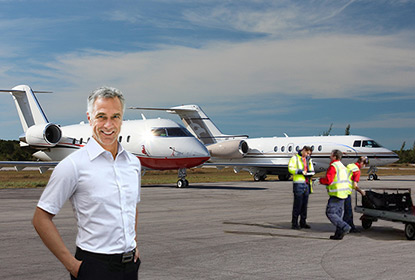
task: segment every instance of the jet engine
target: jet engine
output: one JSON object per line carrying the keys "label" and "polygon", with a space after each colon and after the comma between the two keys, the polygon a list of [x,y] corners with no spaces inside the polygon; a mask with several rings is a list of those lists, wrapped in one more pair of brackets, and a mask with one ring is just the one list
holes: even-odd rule
{"label": "jet engine", "polygon": [[245,156],[249,149],[247,142],[243,140],[228,140],[230,141],[225,141],[217,143],[207,146],[207,148],[210,153],[211,157],[224,158],[228,159],[237,158],[242,158]]}
{"label": "jet engine", "polygon": [[19,139],[24,142],[30,145],[34,146],[53,147],[61,140],[62,136],[62,132],[60,128],[56,125],[52,123],[42,124],[34,125],[28,128],[24,136]]}

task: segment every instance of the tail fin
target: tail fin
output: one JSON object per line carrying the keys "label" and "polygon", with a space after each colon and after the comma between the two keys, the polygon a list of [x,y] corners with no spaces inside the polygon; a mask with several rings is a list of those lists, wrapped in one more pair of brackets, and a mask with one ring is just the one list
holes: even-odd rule
{"label": "tail fin", "polygon": [[34,93],[35,93],[29,86],[25,85],[19,85],[10,90],[0,90],[0,92],[9,92],[13,97],[18,113],[22,126],[24,133],[30,127],[37,124],[44,124],[48,123],[47,118],[42,109]]}
{"label": "tail fin", "polygon": [[186,128],[199,138],[200,141],[207,145],[212,144],[226,140],[235,139],[244,139],[248,137],[247,135],[226,135],[221,132],[211,120],[203,111],[199,106],[195,105],[183,105],[181,106],[173,107],[167,110],[167,112],[179,115]]}

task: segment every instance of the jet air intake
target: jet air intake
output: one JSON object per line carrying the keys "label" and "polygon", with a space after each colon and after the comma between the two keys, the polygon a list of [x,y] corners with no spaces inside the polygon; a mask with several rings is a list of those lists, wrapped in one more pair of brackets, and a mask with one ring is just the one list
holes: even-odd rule
{"label": "jet air intake", "polygon": [[213,157],[230,159],[235,158],[243,158],[247,153],[249,149],[247,142],[243,140],[228,140],[230,141],[225,141],[217,143],[207,146],[207,148],[212,158]]}

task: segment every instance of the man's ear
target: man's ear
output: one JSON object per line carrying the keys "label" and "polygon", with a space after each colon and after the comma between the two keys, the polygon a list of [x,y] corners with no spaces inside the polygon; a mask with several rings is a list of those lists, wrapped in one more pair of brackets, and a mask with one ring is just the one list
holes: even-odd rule
{"label": "man's ear", "polygon": [[91,122],[92,120],[90,115],[88,111],[86,114],[87,114],[87,118],[90,124],[91,124]]}

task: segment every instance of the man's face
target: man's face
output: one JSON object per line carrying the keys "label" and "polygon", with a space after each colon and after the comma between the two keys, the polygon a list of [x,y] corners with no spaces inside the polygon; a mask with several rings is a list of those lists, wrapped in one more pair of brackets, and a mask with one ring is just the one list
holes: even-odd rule
{"label": "man's face", "polygon": [[117,140],[121,129],[123,112],[121,103],[119,98],[97,98],[94,103],[93,108],[91,115],[88,114],[88,118],[89,122],[92,127],[93,131],[93,137],[105,150],[112,151],[117,148]]}
{"label": "man's face", "polygon": [[308,151],[303,149],[301,152],[302,157],[306,157],[311,155],[311,151]]}

